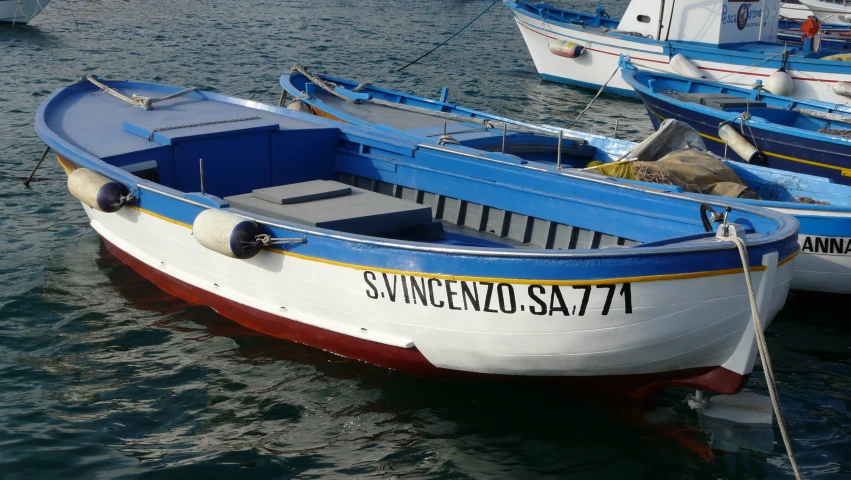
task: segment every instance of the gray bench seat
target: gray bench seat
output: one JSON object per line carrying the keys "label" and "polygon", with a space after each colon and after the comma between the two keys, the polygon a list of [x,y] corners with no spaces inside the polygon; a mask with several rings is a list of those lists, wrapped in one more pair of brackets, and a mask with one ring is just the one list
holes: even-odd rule
{"label": "gray bench seat", "polygon": [[306,225],[364,235],[377,236],[432,221],[431,207],[405,200],[380,194],[334,181],[318,180],[255,190],[250,193],[223,198],[233,207],[256,214]]}

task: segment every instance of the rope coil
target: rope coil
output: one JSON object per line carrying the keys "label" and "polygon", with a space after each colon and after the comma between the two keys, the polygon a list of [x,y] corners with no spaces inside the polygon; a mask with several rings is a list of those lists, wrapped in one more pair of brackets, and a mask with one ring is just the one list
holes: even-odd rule
{"label": "rope coil", "polygon": [[150,98],[135,94],[129,97],[97,80],[93,75],[87,75],[85,79],[98,87],[101,91],[132,105],[137,106],[149,110],[153,108],[153,104],[167,100],[179,97],[198,90],[198,87],[191,87],[163,97],[155,98]]}

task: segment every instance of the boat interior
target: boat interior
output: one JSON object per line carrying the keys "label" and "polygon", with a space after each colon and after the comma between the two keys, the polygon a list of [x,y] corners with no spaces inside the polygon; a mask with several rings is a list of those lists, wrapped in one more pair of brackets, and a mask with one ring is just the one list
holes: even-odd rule
{"label": "boat interior", "polygon": [[[447,144],[457,144],[467,147],[490,152],[500,152],[516,156],[524,160],[540,162],[555,163],[558,149],[558,139],[556,135],[535,133],[508,126],[505,135],[505,145],[503,150],[503,128],[484,125],[482,121],[473,120],[466,122],[458,120],[446,120],[426,114],[396,109],[388,106],[369,103],[353,104],[327,94],[318,94],[322,101],[336,110],[348,113],[374,125],[383,125],[419,137],[431,138],[437,141],[444,137]],[[584,167],[598,156],[598,149],[583,140],[564,137],[561,142],[562,164],[569,167]]]}
{"label": "boat interior", "polygon": [[[522,202],[499,202],[491,190],[482,185],[445,194],[441,181],[400,174],[398,165],[381,157],[381,145],[349,141],[338,129],[305,124],[293,129],[281,129],[273,123],[255,120],[244,128],[231,127],[211,135],[184,129],[171,134],[163,143],[175,143],[177,147],[147,153],[148,160],[128,164],[136,155],[111,157],[108,161],[136,175],[185,192],[201,191],[198,158],[203,158],[205,194],[220,198],[231,207],[265,218],[367,236],[443,244],[511,248],[578,249],[634,246],[641,242],[590,225],[560,208],[556,215],[534,214],[539,209],[508,207]],[[230,165],[235,154],[240,157],[238,169]],[[150,135],[149,129],[141,129],[140,135]],[[515,191],[513,197],[526,196]],[[126,131],[135,131],[131,123]],[[406,150],[414,151],[412,144]]]}
{"label": "boat interior", "polygon": [[[704,230],[699,202],[644,195],[630,189],[613,189],[599,182],[578,181],[536,169],[520,168],[526,162],[505,154],[456,155],[421,146],[403,137],[387,135],[255,103],[253,108],[229,97],[197,92],[158,105],[152,110],[130,107],[109,95],[91,95],[94,90],[78,84],[59,104],[55,114],[45,113],[45,126],[81,150],[127,172],[194,197],[248,213],[265,224],[298,224],[375,237],[441,244],[507,248],[582,249],[640,246],[704,241],[715,234]],[[114,88],[150,98],[175,92],[169,87],[114,83]],[[739,220],[755,233],[768,233],[777,227],[773,220],[748,213]],[[90,118],[84,126],[74,119]]]}

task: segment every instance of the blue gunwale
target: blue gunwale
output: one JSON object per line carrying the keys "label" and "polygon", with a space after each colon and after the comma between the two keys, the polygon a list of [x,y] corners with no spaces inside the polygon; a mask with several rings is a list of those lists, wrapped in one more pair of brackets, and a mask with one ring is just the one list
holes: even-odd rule
{"label": "blue gunwale", "polygon": [[[612,279],[622,279],[624,267],[635,273],[634,281],[672,275],[723,274],[741,270],[738,255],[732,243],[722,242],[615,249],[577,250],[566,252],[524,249],[518,250],[425,245],[421,243],[372,238],[315,228],[262,217],[255,217],[275,236],[287,237],[302,233],[309,241],[287,253],[322,262],[343,263],[361,269],[389,269],[410,274],[457,275],[473,278],[500,278],[517,280],[564,281],[564,268],[570,265],[573,278],[569,281],[602,283]],[[135,190],[138,195],[137,207],[174,223],[190,224],[203,208],[227,208],[223,202],[169,188],[134,176],[78,148],[48,127],[46,119],[65,96],[78,89],[97,90],[88,84],[78,83],[54,92],[40,106],[36,116],[35,129],[45,142],[70,162],[99,172]],[[272,114],[306,120],[314,124],[339,129],[344,136],[408,148],[414,157],[425,154],[425,159],[450,157],[454,161],[474,161],[419,149],[405,137],[382,134],[281,108],[207,92],[198,92],[191,95],[217,102],[248,107]],[[777,227],[770,234],[749,238],[753,268],[759,269],[761,255],[779,247],[782,259],[788,259],[797,253],[797,223],[790,216],[770,214],[744,206],[733,212],[761,218]],[[573,177],[568,173],[543,172],[538,168],[476,159],[475,166],[500,170],[513,169],[524,174],[540,176],[546,183],[556,181],[558,176]],[[133,82],[110,84],[117,88],[143,86],[172,94],[180,88]],[[671,198],[694,203],[696,212],[700,201],[670,194]],[[615,183],[605,179],[583,178],[603,186]],[[644,194],[643,190],[626,185],[626,189]],[[718,201],[713,204],[721,207],[725,202]]]}

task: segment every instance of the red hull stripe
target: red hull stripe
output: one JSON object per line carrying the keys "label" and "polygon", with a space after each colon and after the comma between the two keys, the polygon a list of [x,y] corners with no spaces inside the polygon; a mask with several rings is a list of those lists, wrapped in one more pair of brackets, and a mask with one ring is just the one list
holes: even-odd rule
{"label": "red hull stripe", "polygon": [[501,375],[490,375],[456,371],[435,367],[415,348],[408,349],[390,346],[333,332],[270,314],[216,295],[172,277],[140,261],[117,247],[104,238],[104,243],[113,255],[166,292],[189,302],[210,307],[220,314],[250,329],[275,337],[307,345],[349,358],[419,376],[465,377],[494,378],[516,381],[535,381],[569,386],[604,393],[642,399],[651,398],[662,389],[669,387],[680,387],[693,388],[727,394],[735,393],[741,390],[748,378],[721,367],[703,367],[653,374],[625,375],[594,377],[532,377]]}
{"label": "red hull stripe", "polygon": [[[697,66],[701,70],[711,71],[724,73],[739,74],[744,76],[769,77],[769,74],[751,73],[747,73],[734,70],[729,70],[716,68]],[[792,80],[813,81],[829,83],[836,83],[840,80],[823,79],[811,77],[794,77],[793,75]],[[532,32],[550,39],[558,40],[558,38],[547,35],[537,30],[522,23],[518,24]],[[669,62],[637,57],[630,55],[632,60],[638,60],[647,62],[658,63],[667,65]],[[584,49],[591,51],[613,56],[620,56],[621,53],[612,52],[586,47]]]}

